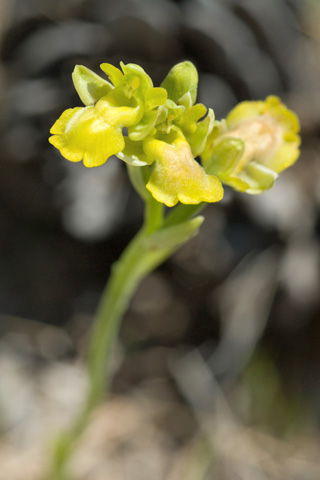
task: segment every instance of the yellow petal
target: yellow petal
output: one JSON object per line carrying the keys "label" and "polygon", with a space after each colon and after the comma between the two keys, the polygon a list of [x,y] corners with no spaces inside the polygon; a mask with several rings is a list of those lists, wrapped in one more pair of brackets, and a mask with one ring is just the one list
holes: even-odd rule
{"label": "yellow petal", "polygon": [[207,175],[201,166],[194,159],[190,147],[182,135],[174,139],[170,144],[160,139],[151,138],[144,141],[144,151],[151,159],[155,161],[155,165],[149,181],[146,186],[156,200],[170,207],[176,205],[178,201],[185,204],[198,204],[202,202],[215,202],[221,200],[223,196],[223,189],[221,183],[216,176]]}
{"label": "yellow petal", "polygon": [[95,107],[87,107],[66,110],[52,127],[51,131],[54,135],[49,138],[50,143],[60,150],[61,154],[68,160],[75,162],[83,160],[85,166],[90,167],[102,165],[110,156],[119,152],[124,148],[124,141],[120,127],[116,127],[109,125],[100,117],[95,115]]}
{"label": "yellow petal", "polygon": [[67,159],[74,162],[83,160],[85,166],[90,167],[99,166],[106,162],[109,157],[123,150],[125,144],[122,132],[122,127],[133,125],[141,118],[143,111],[140,105],[134,108],[129,106],[116,106],[115,96],[118,93],[113,90],[109,94],[98,101],[96,105],[87,107],[70,109],[66,110],[56,122],[51,129],[53,136],[49,138],[50,143],[60,150],[61,154]]}
{"label": "yellow petal", "polygon": [[101,70],[109,76],[110,80],[113,84],[115,86],[117,86],[123,82],[124,75],[123,74],[120,69],[117,68],[111,64],[107,63],[104,63],[100,65]]}
{"label": "yellow petal", "polygon": [[144,93],[144,107],[146,111],[150,110],[154,108],[165,104],[167,100],[167,91],[164,89],[160,87],[154,87],[147,89]]}

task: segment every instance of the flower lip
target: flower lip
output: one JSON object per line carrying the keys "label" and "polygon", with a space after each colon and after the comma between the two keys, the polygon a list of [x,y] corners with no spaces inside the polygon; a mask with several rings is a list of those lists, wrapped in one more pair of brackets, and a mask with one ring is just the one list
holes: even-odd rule
{"label": "flower lip", "polygon": [[179,201],[185,204],[198,204],[202,202],[216,202],[222,199],[223,195],[223,189],[221,183],[217,177],[211,175],[207,175],[202,167],[194,159],[189,145],[180,130],[177,128],[171,130],[170,135],[160,134],[155,138],[147,139],[144,143],[144,150],[147,156],[154,160],[154,168],[146,187],[152,194],[156,200],[170,207],[174,206]]}
{"label": "flower lip", "polygon": [[51,129],[53,136],[49,138],[50,143],[60,150],[61,154],[70,161],[77,162],[83,160],[86,167],[90,167],[99,166],[106,162],[109,157],[122,151],[125,147],[125,143],[122,131],[123,127],[133,125],[139,121],[143,113],[140,105],[134,98],[132,101],[135,106],[116,106],[118,98],[116,94],[116,89],[112,89],[108,95],[102,98],[93,106],[75,108],[66,110],[55,123]]}
{"label": "flower lip", "polygon": [[238,175],[243,169],[252,159],[259,158],[259,162],[262,164],[267,164],[268,160],[272,157],[282,141],[283,135],[283,129],[270,115],[264,114],[254,119],[245,121],[234,128],[226,132],[223,137],[239,138],[244,142],[245,148],[241,159],[237,165],[233,173]]}

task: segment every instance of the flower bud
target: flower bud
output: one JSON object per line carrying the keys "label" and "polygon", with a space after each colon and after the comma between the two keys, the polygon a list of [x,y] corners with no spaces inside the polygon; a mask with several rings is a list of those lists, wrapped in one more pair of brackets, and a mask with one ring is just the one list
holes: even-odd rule
{"label": "flower bud", "polygon": [[185,97],[189,96],[191,105],[195,103],[197,95],[198,78],[198,74],[196,69],[194,65],[189,61],[185,61],[180,63],[176,65],[171,69],[166,77],[160,86],[167,90],[168,94],[168,98],[172,100],[177,104],[183,104],[188,103]]}

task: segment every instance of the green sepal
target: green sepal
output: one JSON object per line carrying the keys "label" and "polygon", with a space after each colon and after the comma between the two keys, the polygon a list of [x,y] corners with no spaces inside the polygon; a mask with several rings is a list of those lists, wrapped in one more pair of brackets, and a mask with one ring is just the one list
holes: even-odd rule
{"label": "green sepal", "polygon": [[[229,137],[217,142],[213,147],[207,147],[201,156],[202,164],[205,170],[208,174],[217,176],[221,181],[223,183],[239,191],[245,192],[250,188],[249,179],[247,175],[241,173],[239,176],[234,172],[244,152],[245,146],[244,142],[238,138]],[[217,132],[213,132],[215,135]]]}
{"label": "green sepal", "polygon": [[209,109],[206,117],[201,121],[197,123],[197,127],[195,132],[187,137],[193,153],[195,157],[196,156],[200,155],[204,149],[206,144],[207,139],[212,130],[214,126],[214,113],[212,109]]}
{"label": "green sepal", "polygon": [[195,103],[197,95],[198,77],[198,73],[194,65],[190,61],[186,61],[180,63],[176,65],[171,69],[166,77],[160,86],[167,90],[169,98],[179,105],[181,101],[183,102],[184,97],[189,91],[193,105]]}
{"label": "green sepal", "polygon": [[170,133],[171,129],[173,126],[173,122],[177,120],[185,112],[185,107],[178,105],[173,101],[167,98],[165,105],[160,107],[156,125],[159,125],[159,129],[162,133],[166,133],[166,134]]}
{"label": "green sepal", "polygon": [[84,66],[80,65],[76,65],[74,70],[72,74],[72,79],[76,90],[82,102],[87,106],[93,105],[99,100],[106,95],[113,89],[113,85],[106,80],[105,80],[91,70]]}
{"label": "green sepal", "polygon": [[272,187],[278,175],[277,173],[265,166],[254,161],[251,161],[244,169],[239,176],[241,180],[248,182],[249,188],[245,191],[250,194],[259,194]]}
{"label": "green sepal", "polygon": [[125,64],[122,62],[120,62],[120,65],[125,76],[125,78],[130,75],[135,77],[139,79],[139,88],[141,92],[145,90],[153,87],[153,83],[149,75],[145,72],[143,68],[138,65],[134,64]]}
{"label": "green sepal", "polygon": [[160,125],[165,122],[168,115],[168,110],[166,106],[165,105],[161,105],[158,109],[157,111],[157,115],[156,126]]}
{"label": "green sepal", "polygon": [[146,112],[140,122],[136,125],[132,127],[128,128],[128,135],[130,139],[134,141],[138,141],[143,140],[146,136],[150,134],[152,130],[155,126],[158,116],[157,110]]}
{"label": "green sepal", "polygon": [[181,105],[176,104],[174,101],[168,98],[165,105],[168,111],[168,116],[172,117],[172,119],[174,119],[178,118],[184,113],[185,109],[185,107]]}
{"label": "green sepal", "polygon": [[139,167],[144,166],[150,164],[150,160],[144,152],[143,147],[142,148],[143,143],[139,141],[132,141],[129,137],[124,137],[125,145],[124,149],[115,155],[126,163],[135,167]]}
{"label": "green sepal", "polygon": [[186,110],[188,110],[192,107],[193,103],[192,102],[192,98],[190,92],[186,92],[179,100],[179,104],[185,107]]}
{"label": "green sepal", "polygon": [[205,116],[207,112],[207,108],[202,104],[196,104],[189,109],[185,111],[181,117],[178,121],[179,125],[186,134],[190,134],[194,133],[197,127],[197,123],[201,118]]}
{"label": "green sepal", "polygon": [[193,237],[197,234],[200,227],[204,220],[204,216],[198,216],[194,218],[172,226],[163,228],[157,231],[145,239],[145,244],[146,248],[153,250],[163,249],[174,250]]}
{"label": "green sepal", "polygon": [[206,172],[209,174],[215,175],[222,179],[228,176],[233,171],[243,154],[245,146],[243,141],[239,138],[229,137],[217,142],[212,148],[206,148],[201,156],[202,164]]}
{"label": "green sepal", "polygon": [[[191,148],[193,155],[196,156],[200,155],[204,150],[208,137],[213,130],[215,117],[212,109],[207,110],[205,106],[201,104],[196,104],[184,113],[177,122],[187,139]],[[206,117],[200,121],[199,120],[207,113]]]}
{"label": "green sepal", "polygon": [[225,178],[220,177],[221,182],[224,184],[229,186],[238,191],[248,193],[248,188],[249,190],[250,186],[246,181],[239,177],[230,175],[229,177],[223,177]]}

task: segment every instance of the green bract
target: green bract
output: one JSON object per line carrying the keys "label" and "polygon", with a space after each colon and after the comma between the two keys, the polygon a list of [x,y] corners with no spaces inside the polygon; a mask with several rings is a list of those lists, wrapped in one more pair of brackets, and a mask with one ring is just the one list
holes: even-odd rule
{"label": "green bract", "polygon": [[[196,103],[198,76],[197,70],[191,62],[186,61],[174,66],[159,87],[154,87],[151,79],[139,65],[121,63],[121,70],[108,63],[101,64],[101,69],[110,79],[104,79],[84,66],[76,66],[72,76],[75,87],[85,106],[67,109],[52,127],[50,141],[66,159],[75,162],[83,160],[85,167],[101,166],[112,154],[133,167],[146,167],[150,173],[144,175],[145,187],[156,200],[171,207],[179,201],[186,204],[194,204],[219,201],[223,195],[221,181],[239,190],[251,193],[260,193],[271,186],[278,173],[297,159],[299,142],[297,118],[275,97],[270,97],[264,102],[245,102],[239,105],[221,122],[215,121],[213,110]],[[200,155],[205,170],[194,158]],[[123,130],[125,126],[127,134]]]}

